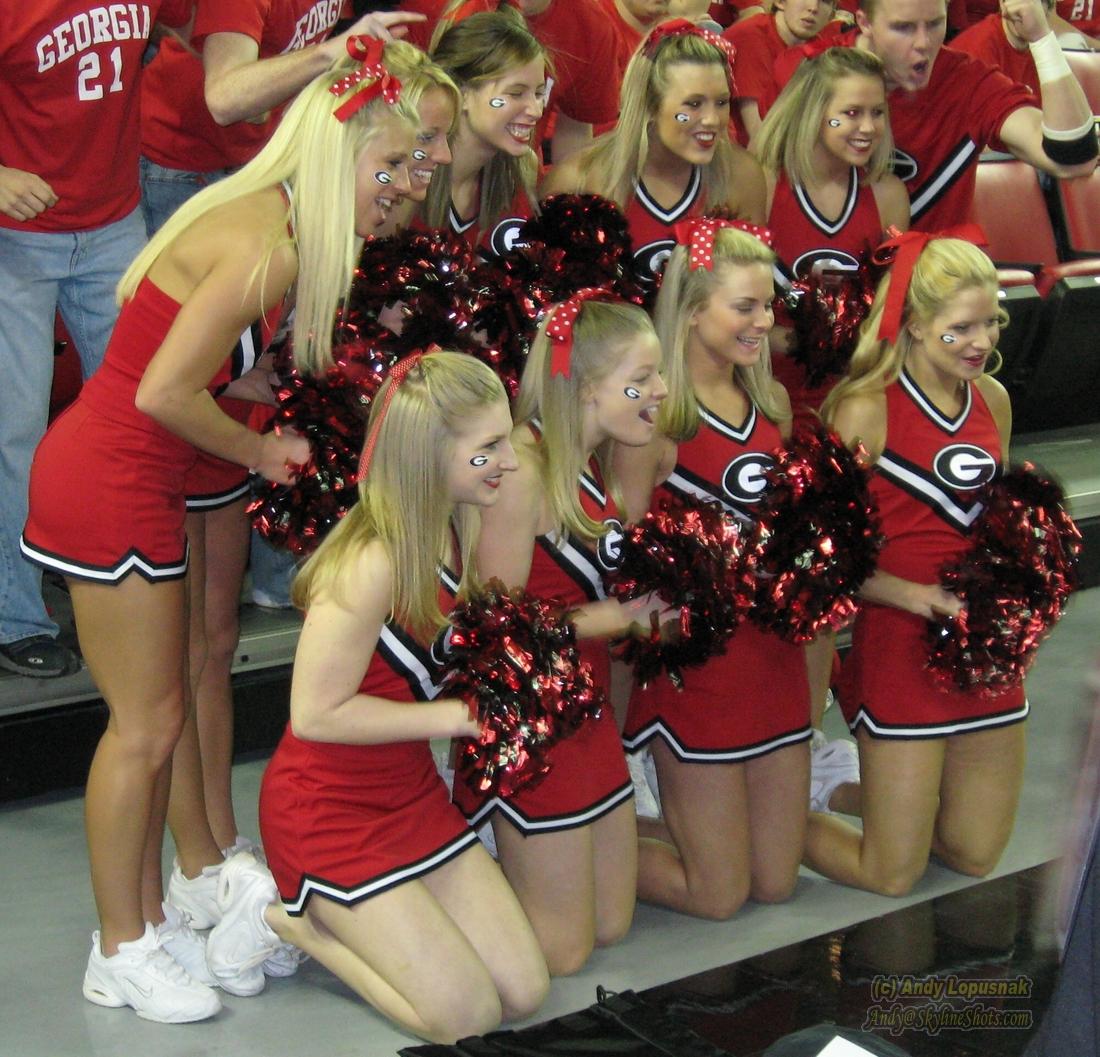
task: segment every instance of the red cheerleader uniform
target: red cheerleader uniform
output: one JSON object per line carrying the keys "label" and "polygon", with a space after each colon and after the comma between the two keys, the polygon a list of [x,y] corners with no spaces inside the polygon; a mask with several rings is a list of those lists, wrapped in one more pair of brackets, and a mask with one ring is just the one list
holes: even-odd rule
{"label": "red cheerleader uniform", "polygon": [[[471,249],[488,258],[502,256],[516,245],[520,228],[533,214],[532,202],[526,191],[521,187],[516,193],[506,213],[495,221],[490,227],[484,229],[478,228],[478,215],[467,220],[459,217],[452,203],[448,210],[448,225],[454,234],[462,237]],[[424,223],[415,223],[415,227],[426,229]]]}
{"label": "red cheerleader uniform", "polygon": [[[856,272],[862,254],[879,243],[883,230],[873,190],[869,185],[861,184],[859,169],[851,167],[848,192],[841,213],[834,219],[826,218],[816,208],[801,185],[792,185],[784,171],[778,174],[768,225],[775,240],[775,251],[779,259],[778,281],[787,289],[792,279],[804,279],[819,269]],[[805,369],[788,355],[774,355],[772,362],[773,374],[787,389],[796,417],[810,418],[835,383],[835,378],[812,388],[807,383]],[[789,318],[782,311],[776,315],[778,324],[789,325]]]}
{"label": "red cheerleader uniform", "polygon": [[[289,724],[263,776],[259,804],[259,820],[264,851],[288,915],[300,916],[314,894],[350,906],[434,870],[477,842],[477,836],[450,801],[426,739],[383,744],[342,744],[303,740],[294,735]],[[358,692],[390,700],[408,702],[429,700],[438,695],[439,655],[391,620],[385,624]],[[441,570],[440,606],[446,612],[452,609],[457,582],[452,572]]]}
{"label": "red cheerleader uniform", "polygon": [[[522,789],[511,797],[483,797],[456,780],[454,791],[455,802],[475,827],[499,811],[526,835],[560,831],[590,824],[634,796],[611,706],[607,705],[600,716],[551,748],[546,758],[552,769],[533,789]],[[595,552],[575,535],[548,534],[537,538],[526,590],[534,596],[558,598],[571,607],[606,598],[602,576],[617,566],[623,526],[593,461],[589,472],[579,478],[581,503],[588,516],[607,525],[609,531],[600,539]],[[607,690],[610,684],[610,658],[606,639],[582,639],[577,641],[581,659],[591,664],[595,683]]]}
{"label": "red cheerleader uniform", "polygon": [[[887,387],[887,442],[871,480],[872,493],[879,506],[887,542],[878,562],[881,570],[918,583],[937,583],[941,564],[968,549],[967,534],[983,511],[973,494],[997,474],[1001,457],[1000,440],[995,422],[977,386],[967,384],[963,407],[954,419],[944,416],[904,370],[897,382]],[[873,736],[884,738],[930,738],[1007,725],[1024,720],[1030,711],[1022,686],[991,696],[941,688],[925,667],[930,652],[924,641],[925,619],[890,606],[865,604],[854,625],[852,649],[841,671],[840,696],[845,717],[854,732],[861,727]]]}
{"label": "red cheerleader uniform", "polygon": [[643,182],[639,181],[625,212],[640,280],[647,283],[656,282],[676,245],[673,228],[679,222],[701,215],[703,207],[703,183],[701,166],[694,166],[688,185],[681,199],[668,210],[662,208],[651,195]]}
{"label": "red cheerleader uniform", "polygon": [[[636,752],[655,737],[661,737],[679,760],[692,763],[739,763],[810,738],[810,694],[803,646],[786,642],[746,621],[739,626],[725,654],[709,659],[703,668],[685,668],[683,690],[678,690],[664,677],[633,691],[622,740],[628,751]],[[735,427],[700,404],[701,425],[695,437],[679,445],[676,466],[661,488],[681,498],[691,496],[718,502],[741,521],[752,521],[754,508],[764,495],[764,473],[775,463],[773,452],[782,442],[778,428],[751,405],[745,422]]]}
{"label": "red cheerleader uniform", "polygon": [[31,469],[29,515],[21,541],[22,554],[35,563],[79,579],[116,583],[133,571],[151,581],[178,579],[187,572],[187,543],[184,531],[184,480],[196,456],[196,448],[137,409],[135,403],[137,388],[151,359],[164,340],[181,306],[146,277],[121,312],[100,369],[84,386],[76,401],[53,423],[37,449]]}

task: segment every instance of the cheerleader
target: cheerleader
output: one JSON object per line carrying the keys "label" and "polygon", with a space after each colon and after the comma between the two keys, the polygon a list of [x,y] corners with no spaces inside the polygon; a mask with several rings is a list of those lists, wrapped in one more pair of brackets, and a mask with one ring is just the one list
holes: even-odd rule
{"label": "cheerleader", "polygon": [[[615,445],[645,445],[653,438],[657,409],[667,393],[659,372],[660,349],[648,316],[634,305],[576,298],[557,306],[541,327],[527,360],[516,407],[517,427],[513,437],[520,470],[502,481],[499,502],[484,514],[479,553],[479,571],[542,597],[557,597],[573,608],[582,659],[591,664],[597,686],[609,687],[608,637],[625,633],[636,620],[648,627],[653,601],[648,597],[626,604],[606,598],[601,577],[617,563],[623,521],[610,460]],[[611,706],[549,752],[550,772],[538,785],[509,797],[482,798],[456,783],[455,800],[475,826],[491,818],[500,862],[534,929],[552,974],[563,975],[581,969],[595,946],[616,943],[629,929],[635,900],[637,839],[631,785]]]}
{"label": "cheerleader", "polygon": [[765,186],[760,166],[748,152],[730,141],[728,133],[732,80],[728,45],[721,37],[682,19],[658,25],[635,52],[623,78],[619,123],[590,147],[552,169],[541,186],[542,197],[554,193],[597,193],[617,204],[629,221],[636,262],[642,277],[655,282],[675,244],[675,223],[719,209],[760,224],[765,218]]}
{"label": "cheerleader", "polygon": [[[226,360],[242,332],[255,320],[274,321],[295,289],[295,346],[323,363],[337,302],[350,285],[360,239],[382,225],[394,203],[409,191],[407,167],[417,116],[385,83],[378,42],[354,37],[371,59],[365,64],[345,59],[302,92],[263,151],[241,171],[192,198],[154,237],[119,282],[122,311],[100,373],[51,429],[36,453],[23,551],[31,559],[67,577],[82,651],[110,714],[92,764],[85,799],[92,881],[101,927],[95,934],[84,983],[85,998],[104,1006],[132,1005],[144,1018],[169,1022],[203,1019],[219,1010],[201,941],[179,919],[164,920],[160,860],[172,754],[187,712],[185,479],[199,448],[278,482],[290,484],[310,450],[298,435],[256,434],[218,409],[211,391],[224,377]],[[206,826],[176,834],[181,862],[196,865],[206,885],[221,887],[222,854]],[[255,986],[227,968],[217,984],[249,994]]]}
{"label": "cheerleader", "polygon": [[531,1016],[548,992],[548,974],[534,935],[506,881],[448,796],[434,764],[428,739],[477,734],[478,726],[464,701],[436,697],[433,638],[446,627],[445,612],[476,585],[477,510],[497,503],[506,475],[517,466],[510,438],[512,425],[503,385],[490,369],[470,356],[440,352],[402,359],[374,402],[361,468],[358,502],[305,565],[294,586],[295,602],[307,612],[294,665],[290,723],[265,773],[260,798],[261,833],[279,891],[246,878],[252,897],[233,924],[224,920],[218,929],[272,948],[280,937],[313,955],[376,1009],[416,1035],[441,1043],[483,1033],[507,1019]]}
{"label": "cheerleader", "polygon": [[435,169],[417,220],[419,227],[438,228],[448,227],[487,255],[499,255],[511,248],[520,225],[537,210],[534,194],[538,168],[534,139],[536,126],[545,106],[547,87],[545,50],[527,28],[521,14],[507,6],[498,11],[478,13],[449,27],[434,47],[431,57],[458,84],[461,100],[458,125],[450,140],[452,165]]}
{"label": "cheerleader", "polygon": [[[622,739],[630,753],[650,745],[656,767],[663,821],[640,820],[638,898],[715,920],[731,917],[748,897],[765,903],[785,900],[793,890],[802,853],[809,780],[809,691],[803,650],[745,622],[738,627],[725,654],[710,659],[702,668],[684,668],[682,691],[662,677],[632,694]],[[770,377],[766,337],[772,325],[773,254],[761,238],[721,221],[697,220],[679,228],[683,242],[671,255],[657,301],[655,319],[663,350],[671,398],[661,407],[658,440],[647,449],[618,452],[632,520],[649,508],[654,484],[672,495],[717,501],[736,519],[748,523],[764,493],[762,477],[791,426],[791,409],[783,388]]]}
{"label": "cheerleader", "polygon": [[[853,48],[832,48],[802,63],[766,118],[753,146],[767,179],[769,226],[773,233],[784,285],[826,270],[855,274],[864,255],[880,242],[889,226],[905,232],[909,225],[909,201],[904,184],[889,172],[893,150],[882,64],[873,54]],[[829,631],[807,645],[814,719],[812,807],[820,811],[832,809],[858,814],[858,766],[851,741],[826,741],[820,728],[833,670],[835,635]],[[805,369],[787,354],[790,319],[782,309],[770,341],[774,373],[788,391],[796,418],[814,418],[833,381],[809,385]]]}
{"label": "cheerleader", "polygon": [[872,482],[887,539],[876,573],[867,581],[840,685],[842,710],[857,740],[862,781],[863,834],[838,819],[813,814],[807,838],[806,863],[833,880],[889,895],[904,895],[922,877],[931,851],[952,870],[983,877],[995,867],[1011,833],[1023,776],[1025,723],[1029,707],[1021,687],[990,696],[940,688],[926,669],[925,623],[930,617],[960,614],[961,601],[937,583],[940,564],[967,549],[967,530],[981,511],[973,492],[995,476],[1008,454],[1012,412],[1004,388],[986,372],[998,359],[995,346],[1006,315],[998,304],[996,271],[986,255],[969,242],[911,233],[902,237],[898,260],[878,291],[847,375],[825,401],[824,416],[849,444],[863,443],[876,467]]}

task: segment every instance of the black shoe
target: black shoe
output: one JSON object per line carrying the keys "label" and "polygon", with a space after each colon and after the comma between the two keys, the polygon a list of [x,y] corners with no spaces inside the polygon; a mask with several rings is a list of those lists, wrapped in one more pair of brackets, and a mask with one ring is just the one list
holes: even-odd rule
{"label": "black shoe", "polygon": [[0,667],[23,676],[42,678],[51,678],[73,674],[79,670],[80,662],[76,654],[61,643],[47,634],[31,636],[5,644],[0,644]]}

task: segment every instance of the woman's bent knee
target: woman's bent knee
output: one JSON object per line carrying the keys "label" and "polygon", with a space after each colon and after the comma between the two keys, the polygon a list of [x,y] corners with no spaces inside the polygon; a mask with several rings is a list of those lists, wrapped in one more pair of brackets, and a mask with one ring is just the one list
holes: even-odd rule
{"label": "woman's bent knee", "polygon": [[481,989],[477,993],[465,995],[460,1008],[423,1012],[424,1037],[435,1043],[452,1044],[463,1038],[482,1035],[499,1027],[502,1021],[503,1012],[500,1000],[493,989]]}
{"label": "woman's bent knee", "polygon": [[525,1019],[533,1015],[543,1005],[549,992],[550,982],[549,973],[545,965],[532,966],[530,972],[522,979],[510,979],[500,997],[503,1021],[513,1021]]}

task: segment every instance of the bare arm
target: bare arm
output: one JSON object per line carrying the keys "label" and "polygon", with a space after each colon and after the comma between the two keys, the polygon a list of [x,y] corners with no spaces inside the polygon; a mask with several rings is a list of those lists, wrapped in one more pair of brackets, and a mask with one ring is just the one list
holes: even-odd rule
{"label": "bare arm", "polygon": [[910,202],[907,190],[903,182],[896,176],[886,175],[872,186],[881,223],[884,234],[889,227],[894,227],[903,232],[908,231],[910,224]]}
{"label": "bare arm", "polygon": [[984,375],[976,382],[994,418],[1001,443],[1001,462],[1006,465],[1009,461],[1012,427],[1012,411],[1009,396],[1003,385],[996,379],[989,375]]}
{"label": "bare arm", "polygon": [[668,477],[675,465],[676,444],[664,436],[657,435],[648,444],[638,447],[620,444],[615,447],[613,461],[614,474],[619,486],[625,507],[624,516],[627,523],[634,523],[642,519],[651,508],[654,488]]}
{"label": "bare arm", "polygon": [[455,698],[424,702],[397,702],[358,692],[388,614],[392,588],[391,567],[382,542],[374,540],[340,570],[342,592],[340,603],[327,592],[311,602],[298,640],[291,691],[291,726],[295,735],[306,740],[353,744],[376,744],[454,736],[476,736],[478,728],[464,703]]}
{"label": "bare arm", "polygon": [[228,32],[210,34],[203,43],[203,58],[205,77],[205,101],[215,121],[222,126],[245,120],[260,119],[269,111],[285,102],[345,53],[347,37],[353,34],[368,34],[387,40],[403,36],[403,23],[422,21],[424,16],[400,12],[366,14],[340,36],[281,55],[260,59],[258,43],[246,34]]}
{"label": "bare arm", "polygon": [[[1041,110],[1033,107],[1022,107],[1011,113],[1002,124],[1000,137],[1005,146],[1017,157],[1053,175],[1064,178],[1088,175],[1095,165],[1095,151],[1089,160],[1073,164],[1060,164],[1049,157],[1044,146],[1044,126],[1050,133],[1080,129],[1091,121],[1091,110],[1081,87],[1066,65],[1064,75],[1052,80],[1043,79],[1040,67]],[[1040,0],[1002,0],[1002,15],[1012,26],[1015,32],[1030,45],[1050,36],[1050,29]]]}
{"label": "bare arm", "polygon": [[218,234],[193,235],[188,241],[196,261],[202,260],[205,269],[198,282],[188,289],[177,259],[171,260],[172,248],[154,264],[149,277],[182,305],[169,331],[147,367],[137,391],[136,406],[166,428],[199,448],[243,466],[254,468],[270,480],[288,484],[292,477],[288,463],[304,463],[310,454],[307,442],[296,435],[257,434],[222,412],[206,388],[244,330],[255,319],[275,308],[297,273],[297,258],[292,246],[283,246],[274,253],[264,282],[252,274],[268,243],[264,230],[248,230],[242,225],[225,225]]}
{"label": "bare arm", "polygon": [[556,194],[568,194],[583,193],[585,189],[582,182],[582,171],[580,163],[581,153],[577,152],[560,162],[556,162],[545,174],[539,185],[538,194],[540,199]]}
{"label": "bare arm", "polygon": [[762,124],[758,101],[754,98],[740,98],[737,102],[742,121],[750,140],[757,134]]}

